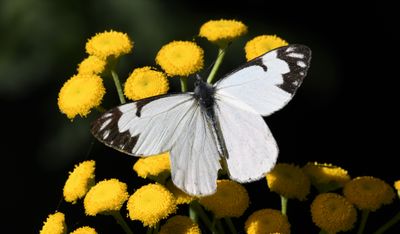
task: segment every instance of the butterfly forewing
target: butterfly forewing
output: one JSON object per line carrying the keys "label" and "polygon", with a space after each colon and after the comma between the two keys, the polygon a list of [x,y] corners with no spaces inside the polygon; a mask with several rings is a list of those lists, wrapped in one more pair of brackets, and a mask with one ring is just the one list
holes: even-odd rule
{"label": "butterfly forewing", "polygon": [[215,84],[216,92],[228,96],[232,96],[246,103],[259,113],[260,115],[267,116],[285,106],[292,98],[305,77],[310,64],[311,52],[308,47],[301,45],[290,45],[284,47],[278,48],[252,60],[223,78]]}
{"label": "butterfly forewing", "polygon": [[197,195],[211,194],[215,191],[217,174],[220,167],[217,146],[213,131],[202,112],[198,103],[191,93],[186,94],[159,96],[134,102],[117,107],[105,113],[92,124],[92,132],[94,136],[106,145],[128,154],[136,156],[148,156],[165,152],[170,152],[172,180],[177,187],[190,194]]}

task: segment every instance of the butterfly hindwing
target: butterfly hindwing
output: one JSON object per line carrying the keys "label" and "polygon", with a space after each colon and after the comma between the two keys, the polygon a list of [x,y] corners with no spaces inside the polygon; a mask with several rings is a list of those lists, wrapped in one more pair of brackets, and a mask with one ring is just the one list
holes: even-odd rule
{"label": "butterfly hindwing", "polygon": [[267,116],[280,109],[288,103],[292,98],[305,77],[310,64],[311,54],[311,50],[305,46],[296,44],[278,48],[252,60],[223,78],[215,84],[216,92],[228,96],[232,96],[246,103],[263,116]]}
{"label": "butterfly hindwing", "polygon": [[226,161],[230,178],[241,183],[254,181],[263,177],[266,172],[270,171],[275,164],[278,154],[278,148],[274,139],[268,127],[260,114],[255,111],[251,107],[234,97],[217,94],[216,99],[215,110],[223,136],[225,145],[228,155]]}

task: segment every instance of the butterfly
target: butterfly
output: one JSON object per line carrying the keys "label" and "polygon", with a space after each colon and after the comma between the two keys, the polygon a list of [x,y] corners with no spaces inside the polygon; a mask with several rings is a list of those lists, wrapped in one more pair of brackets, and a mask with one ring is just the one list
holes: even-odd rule
{"label": "butterfly", "polygon": [[189,194],[200,196],[210,195],[216,191],[216,183],[219,170],[224,169],[232,180],[242,183],[258,180],[271,170],[275,164],[278,156],[278,145],[263,118],[282,108],[291,100],[304,78],[310,65],[311,51],[308,47],[303,45],[294,44],[275,49],[260,56],[248,62],[222,78],[213,85],[206,83],[197,75],[194,92],[189,92],[156,96],[136,101],[116,107],[104,113],[92,123],[91,132],[98,140],[108,146],[130,155],[143,157],[168,152],[170,156],[172,181],[179,188]]}

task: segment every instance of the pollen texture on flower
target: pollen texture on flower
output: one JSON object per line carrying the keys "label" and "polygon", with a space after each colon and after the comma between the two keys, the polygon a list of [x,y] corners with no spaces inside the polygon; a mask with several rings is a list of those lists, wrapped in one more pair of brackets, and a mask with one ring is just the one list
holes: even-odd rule
{"label": "pollen texture on flower", "polygon": [[170,76],[188,76],[197,72],[202,68],[204,63],[203,58],[204,54],[203,49],[199,47],[196,43],[189,41],[174,41],[169,43],[161,48],[156,57],[156,63]]}
{"label": "pollen texture on flower", "polygon": [[86,195],[84,199],[84,203],[85,213],[90,216],[94,216],[98,214],[106,214],[110,212],[119,211],[121,208],[124,202],[128,199],[127,186],[125,183],[121,182],[116,179],[110,179],[108,180],[104,180],[98,183],[92,187]]}
{"label": "pollen texture on flower", "polygon": [[96,230],[94,228],[87,226],[83,226],[85,227],[81,227],[77,229],[70,233],[71,234],[97,234]]}
{"label": "pollen texture on flower", "polygon": [[336,233],[342,231],[347,231],[353,228],[353,226],[357,219],[357,214],[356,210],[352,204],[343,197],[337,194],[333,193],[322,193],[317,196],[314,200],[311,205],[311,209],[312,219],[315,224],[323,230],[329,233]]}
{"label": "pollen texture on flower", "polygon": [[350,180],[350,176],[349,176],[347,171],[337,166],[331,164],[321,163],[313,162],[315,163],[308,163],[303,167],[303,171],[308,175],[313,186],[314,186],[321,192],[325,192],[334,190],[342,187]]}
{"label": "pollen texture on flower", "polygon": [[137,100],[167,93],[169,86],[168,80],[166,76],[163,72],[157,71],[150,67],[141,67],[143,68],[138,68],[133,71],[128,78],[125,84],[124,88],[124,92],[125,96],[132,100]]}
{"label": "pollen texture on flower", "polygon": [[104,59],[108,58],[109,56],[118,57],[124,54],[130,53],[133,47],[133,43],[125,33],[115,31],[111,30],[112,31],[107,31],[102,33],[98,33],[87,41],[86,46],[86,51],[89,55],[93,55],[98,57]]}
{"label": "pollen texture on flower", "polygon": [[245,48],[247,62],[263,54],[279,47],[285,46],[289,44],[286,41],[275,35],[262,35],[254,38],[246,43]]}
{"label": "pollen texture on flower", "polygon": [[206,209],[212,211],[216,217],[220,218],[225,217],[239,217],[242,215],[249,205],[249,197],[247,192],[245,188],[240,184],[236,182],[229,180],[217,180],[217,190],[214,194],[205,197],[201,197],[199,201]]}
{"label": "pollen texture on flower", "polygon": [[211,42],[218,44],[220,47],[224,47],[230,42],[243,35],[247,33],[247,26],[240,21],[232,20],[220,19],[222,20],[211,20],[203,24],[200,29],[199,36],[207,38]]}
{"label": "pollen texture on flower", "polygon": [[164,225],[160,228],[159,234],[201,234],[201,231],[198,225],[192,221],[189,217],[185,216],[177,215],[168,219]]}
{"label": "pollen texture on flower", "polygon": [[77,70],[79,74],[88,74],[86,75],[98,74],[102,73],[104,70],[106,65],[106,61],[96,56],[89,56],[83,60],[78,66],[78,68]]}
{"label": "pollen texture on flower", "polygon": [[58,105],[61,112],[67,115],[68,118],[72,119],[76,116],[79,115],[83,117],[90,113],[91,109],[100,105],[102,100],[105,93],[105,90],[102,79],[96,75],[83,75],[79,74],[72,77],[64,84],[59,93],[58,100]]}
{"label": "pollen texture on flower", "polygon": [[67,228],[65,220],[65,216],[64,214],[60,212],[55,212],[57,213],[51,214],[49,215],[43,225],[41,231],[40,229],[40,234],[66,234],[67,232]]}
{"label": "pollen texture on flower", "polygon": [[83,198],[91,187],[94,185],[95,173],[94,175],[95,167],[95,161],[92,160],[83,162],[78,165],[76,165],[74,169],[70,174],[64,186],[63,191],[64,198],[66,202],[76,203],[77,200]]}
{"label": "pollen texture on flower", "polygon": [[134,194],[130,196],[127,205],[127,207],[130,219],[134,220],[138,220],[142,222],[144,226],[154,227],[160,220],[167,218],[170,214],[175,213],[177,207],[176,204],[175,199],[172,193],[168,191],[165,187],[159,184],[148,184],[136,190]]}
{"label": "pollen texture on flower", "polygon": [[344,196],[359,209],[364,210],[374,211],[378,209],[382,206],[392,203],[395,195],[393,188],[383,180],[370,176],[361,176],[363,177],[358,177],[345,184],[343,191]]}
{"label": "pollen texture on flower", "polygon": [[245,223],[245,230],[247,234],[271,233],[290,234],[290,225],[288,221],[287,216],[283,215],[280,211],[271,209],[263,209],[255,212],[249,216]]}
{"label": "pollen texture on flower", "polygon": [[290,199],[295,198],[300,200],[304,200],[310,191],[310,183],[309,179],[305,173],[298,167],[290,164],[278,163],[266,176],[268,186],[270,190]]}

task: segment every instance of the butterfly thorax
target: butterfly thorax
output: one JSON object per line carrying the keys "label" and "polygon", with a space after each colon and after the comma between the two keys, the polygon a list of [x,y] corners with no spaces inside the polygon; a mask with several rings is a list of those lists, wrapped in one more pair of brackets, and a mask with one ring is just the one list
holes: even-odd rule
{"label": "butterfly thorax", "polygon": [[208,112],[212,110],[213,110],[214,102],[214,95],[215,91],[214,87],[207,83],[202,80],[200,76],[197,75],[197,78],[195,83],[194,96],[199,103],[201,107],[202,108],[206,111]]}

